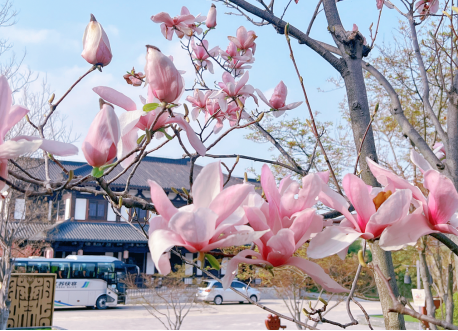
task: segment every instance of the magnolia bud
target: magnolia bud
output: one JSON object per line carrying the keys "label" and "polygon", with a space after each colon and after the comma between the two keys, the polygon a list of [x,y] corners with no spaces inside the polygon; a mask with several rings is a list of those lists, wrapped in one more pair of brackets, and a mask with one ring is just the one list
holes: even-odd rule
{"label": "magnolia bud", "polygon": [[112,55],[109,41],[107,36],[100,23],[99,24],[91,13],[91,19],[85,30],[83,38],[83,48],[82,57],[89,63],[94,65],[98,64],[104,66],[108,65],[112,59]]}
{"label": "magnolia bud", "polygon": [[213,28],[217,25],[216,20],[217,13],[216,8],[217,7],[213,4],[212,4],[207,16],[206,23],[207,28]]}

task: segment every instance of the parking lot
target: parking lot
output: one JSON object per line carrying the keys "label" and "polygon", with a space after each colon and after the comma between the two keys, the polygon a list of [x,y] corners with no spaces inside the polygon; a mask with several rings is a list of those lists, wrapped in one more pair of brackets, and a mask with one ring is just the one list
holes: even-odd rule
{"label": "parking lot", "polygon": [[[149,329],[158,330],[166,328],[141,305],[122,305],[116,308],[101,310],[80,308],[62,309],[56,309],[54,317],[54,325],[65,329],[94,330],[112,330],[127,329],[144,330]],[[248,304],[224,304],[219,306],[207,305],[198,309],[193,309],[185,319],[181,329],[186,330],[240,330],[244,329],[261,330],[266,330],[264,322],[267,317],[268,313],[258,307]],[[344,304],[340,304],[329,313],[326,318],[344,323],[349,321]],[[282,300],[276,299],[265,299],[261,303],[279,312],[289,316],[288,310]],[[363,304],[369,314],[382,314],[380,302],[364,302]],[[282,319],[282,325],[286,325],[287,329],[296,330],[294,323]],[[328,324],[319,324],[318,329],[336,329],[336,327]],[[357,325],[347,329],[368,329],[367,325]],[[358,307],[352,303],[355,316],[360,314]],[[375,327],[374,329],[383,329]]]}

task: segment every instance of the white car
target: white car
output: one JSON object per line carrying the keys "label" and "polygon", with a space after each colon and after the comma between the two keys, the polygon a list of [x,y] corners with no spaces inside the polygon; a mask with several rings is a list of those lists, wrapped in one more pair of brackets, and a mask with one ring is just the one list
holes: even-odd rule
{"label": "white car", "polygon": [[[237,302],[241,303],[248,302],[247,300],[229,288],[224,290],[221,283],[215,280],[207,280],[202,282],[198,290],[197,296],[197,300],[209,302],[213,301],[216,305],[220,305],[224,302]],[[239,281],[233,281],[231,285],[232,287],[248,296],[252,301],[257,302],[261,299],[260,293],[257,289],[249,287],[246,284]]]}

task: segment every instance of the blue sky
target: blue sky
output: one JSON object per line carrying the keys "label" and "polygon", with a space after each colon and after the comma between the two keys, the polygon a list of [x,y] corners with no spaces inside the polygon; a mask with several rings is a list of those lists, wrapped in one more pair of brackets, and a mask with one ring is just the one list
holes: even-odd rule
{"label": "blue sky", "polygon": [[[14,51],[19,54],[26,50],[25,65],[47,79],[58,99],[72,83],[90,67],[81,56],[82,46],[82,35],[92,13],[103,26],[110,40],[114,59],[101,73],[94,72],[75,88],[59,107],[60,111],[73,126],[73,131],[80,134],[81,138],[75,143],[79,148],[98,109],[98,96],[92,91],[93,87],[102,85],[114,88],[129,96],[140,105],[138,95],[146,95],[146,89],[132,87],[124,83],[122,75],[134,66],[139,71],[143,71],[146,44],[156,45],[167,55],[173,55],[176,67],[187,71],[185,77],[188,88],[192,83],[193,70],[185,51],[180,49],[179,39],[175,36],[172,41],[168,41],[161,35],[159,25],[152,22],[149,17],[162,11],[168,12],[172,17],[178,15],[182,6],[186,5],[192,13],[206,15],[211,4],[210,0],[134,1],[49,1],[23,0],[13,3],[18,12],[17,24],[11,27],[0,29],[0,37],[9,39],[14,45]],[[218,13],[218,27],[209,36],[210,47],[218,45],[225,50],[228,44],[227,36],[234,36],[238,27],[243,25],[249,30],[254,30],[258,36],[255,62],[251,70],[249,83],[269,95],[280,80],[284,81],[289,91],[287,102],[299,101],[303,99],[285,41],[284,36],[276,34],[270,26],[256,27],[242,17],[223,14],[231,10],[216,2]],[[323,60],[304,45],[292,42],[313,110],[320,112],[320,119],[339,121],[338,105],[345,94],[343,90],[321,93],[316,89],[329,90],[334,87],[325,81],[331,77],[337,77],[336,72]],[[378,16],[374,0],[346,0],[338,3],[343,23],[350,31],[354,22],[369,41],[368,29],[372,22],[376,23]],[[245,154],[268,159],[272,155],[267,144],[260,145],[246,141],[242,135],[247,132],[240,129],[227,136],[211,153],[218,154]],[[298,4],[292,3],[285,17],[294,26],[306,30],[316,2],[300,0]],[[377,42],[390,42],[393,29],[397,26],[399,15],[393,10],[385,8]],[[332,44],[332,39],[326,28],[324,13],[320,13],[311,32],[312,37]],[[183,153],[178,144],[173,142],[152,156],[180,158]],[[242,175],[246,168],[254,165],[258,170],[263,165],[241,160],[235,175]],[[303,106],[287,113],[289,117],[307,117],[307,109]],[[206,73],[207,82],[221,81],[221,70],[216,70],[214,75]],[[287,0],[276,1],[277,15],[282,12]],[[200,158],[198,164],[205,164],[213,160]],[[74,160],[84,160],[81,152]],[[260,100],[261,109],[267,109]],[[116,109],[118,115],[124,110]]]}

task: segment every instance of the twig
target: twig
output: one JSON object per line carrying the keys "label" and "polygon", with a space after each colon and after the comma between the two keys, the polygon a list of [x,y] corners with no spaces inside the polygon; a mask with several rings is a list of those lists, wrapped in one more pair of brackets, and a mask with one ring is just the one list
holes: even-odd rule
{"label": "twig", "polygon": [[449,248],[454,254],[458,256],[458,245],[455,243],[450,239],[448,237],[441,233],[433,233],[429,235],[433,237]]}
{"label": "twig", "polygon": [[208,154],[204,155],[207,157],[218,158],[234,158],[241,157],[239,158],[244,159],[265,163],[267,163],[280,166],[284,168],[286,168],[298,174],[303,175],[304,175],[304,172],[285,164],[280,162],[263,159],[253,157],[244,155],[237,154],[225,155],[219,155]]}
{"label": "twig", "polygon": [[357,174],[357,170],[358,164],[360,157],[362,149],[363,144],[369,130],[372,124],[379,107],[379,104],[377,104],[375,108],[375,110],[368,125],[362,138],[361,141],[358,151],[358,153],[355,165],[354,172],[355,176]]}
{"label": "twig", "polygon": [[294,54],[288,33],[289,24],[287,24],[284,30],[286,39],[290,52],[290,56],[294,66],[301,85],[304,96],[311,120],[312,128],[312,132],[315,136],[317,140],[326,162],[335,185],[339,194],[343,196],[340,186],[333,170],[330,162],[325,151],[324,147],[321,142],[316,125],[313,114],[304,85],[302,76],[301,76],[295,60]]}
{"label": "twig", "polygon": [[32,179],[37,180],[35,181],[40,181],[42,180],[32,175],[20,166],[18,163],[11,159],[8,160],[13,164],[13,165],[24,173],[29,177]]}
{"label": "twig", "polygon": [[311,29],[316,18],[318,14],[318,12],[323,0],[319,0],[319,1],[316,7],[313,15],[306,32],[306,35],[309,36]]}

